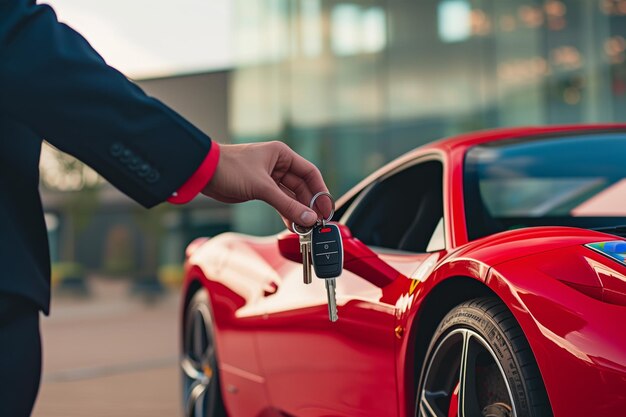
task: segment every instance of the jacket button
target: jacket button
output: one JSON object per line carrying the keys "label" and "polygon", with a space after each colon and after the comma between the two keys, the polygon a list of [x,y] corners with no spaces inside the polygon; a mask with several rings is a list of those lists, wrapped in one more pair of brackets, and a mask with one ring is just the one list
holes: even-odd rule
{"label": "jacket button", "polygon": [[160,179],[160,175],[158,171],[156,169],[152,169],[145,180],[149,183],[155,183]]}
{"label": "jacket button", "polygon": [[138,175],[141,177],[145,177],[149,174],[151,170],[151,166],[149,164],[145,163],[143,163],[138,169]]}
{"label": "jacket button", "polygon": [[121,162],[126,163],[128,163],[134,155],[130,150],[127,149],[123,151],[120,157]]}
{"label": "jacket button", "polygon": [[124,146],[118,142],[115,143],[110,146],[110,154],[115,157],[119,157],[122,153],[124,150]]}
{"label": "jacket button", "polygon": [[127,165],[131,170],[136,171],[138,170],[140,166],[143,162],[140,157],[135,156],[131,158]]}

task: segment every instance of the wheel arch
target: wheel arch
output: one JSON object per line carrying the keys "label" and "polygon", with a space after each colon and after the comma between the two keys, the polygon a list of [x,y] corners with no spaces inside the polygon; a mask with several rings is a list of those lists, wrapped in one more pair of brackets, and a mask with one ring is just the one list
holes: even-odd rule
{"label": "wheel arch", "polygon": [[184,327],[185,323],[186,312],[189,305],[196,292],[203,288],[198,277],[192,277],[189,281],[188,285],[186,286],[185,291],[182,308],[182,323]]}
{"label": "wheel arch", "polygon": [[205,278],[201,270],[196,266],[192,266],[187,272],[185,281],[183,285],[183,293],[180,313],[181,335],[181,341],[186,324],[187,310],[193,298],[197,292],[202,290],[206,291],[207,298],[209,302],[209,308],[213,317],[214,317],[214,312],[213,312],[211,296],[206,285],[204,284]]}
{"label": "wheel arch", "polygon": [[500,299],[485,283],[474,278],[466,276],[453,276],[438,283],[431,289],[420,303],[420,308],[415,312],[415,317],[408,329],[405,342],[407,347],[404,359],[404,369],[411,369],[411,372],[404,372],[404,379],[406,416],[412,416],[414,412],[414,405],[424,358],[432,336],[442,319],[451,309],[460,304],[471,299],[488,296]]}

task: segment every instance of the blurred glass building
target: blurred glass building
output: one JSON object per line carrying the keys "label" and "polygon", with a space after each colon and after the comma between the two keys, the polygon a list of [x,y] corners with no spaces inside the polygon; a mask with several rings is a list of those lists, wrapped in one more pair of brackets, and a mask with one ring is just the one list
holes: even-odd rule
{"label": "blurred glass building", "polygon": [[[386,162],[426,142],[467,131],[501,126],[626,121],[626,0],[360,0],[181,0],[177,2],[144,0],[50,0],[62,20],[79,29],[110,63],[138,81],[147,92],[165,101],[221,143],[281,139],[319,166],[333,194],[338,196]],[[89,222],[75,216],[73,227],[63,189],[44,192],[50,228],[53,257],[64,261],[63,252],[96,270],[121,261],[111,254],[124,245],[140,260],[150,237],[135,218],[136,205],[101,184],[98,209]],[[160,264],[180,263],[185,244],[196,235],[210,235],[226,229],[265,235],[279,230],[284,226],[274,211],[258,201],[230,207],[203,200],[184,208],[162,210],[152,221],[160,224],[152,236],[160,236]],[[84,232],[76,239],[68,238],[78,226]],[[95,255],[88,249],[96,245]]]}
{"label": "blurred glass building", "polygon": [[[386,1],[306,0],[238,0],[233,13],[235,60],[230,89],[230,131],[235,143],[279,138],[319,165],[334,195],[339,195],[385,162],[425,142],[462,132],[499,126],[593,122],[626,121],[626,0],[531,1],[527,0],[390,0]],[[261,234],[276,230],[281,224],[258,219],[272,214],[260,205],[236,207],[236,227]]]}

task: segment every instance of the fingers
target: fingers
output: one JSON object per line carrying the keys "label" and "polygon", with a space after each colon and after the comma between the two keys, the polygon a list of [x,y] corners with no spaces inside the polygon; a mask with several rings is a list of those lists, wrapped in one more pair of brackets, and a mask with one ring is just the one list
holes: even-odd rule
{"label": "fingers", "polygon": [[308,185],[303,179],[289,172],[280,179],[280,183],[288,190],[293,193],[297,200],[303,204],[308,206],[313,196],[313,194]]}
{"label": "fingers", "polygon": [[278,185],[272,182],[264,191],[261,195],[261,199],[271,205],[285,218],[290,222],[294,222],[303,226],[312,226],[317,221],[317,214],[312,210],[292,197],[283,192]]}
{"label": "fingers", "polygon": [[[291,160],[288,171],[281,177],[280,182],[293,192],[302,204],[309,205],[314,195],[320,192],[329,192],[318,168],[313,164],[289,148],[285,146],[283,151],[288,152],[288,156]],[[325,218],[329,216],[332,210],[332,201],[327,197],[322,196],[317,199],[313,208],[321,217]]]}
{"label": "fingers", "polygon": [[310,190],[314,193],[321,192],[328,192],[326,185],[320,172],[316,166],[289,148],[285,147],[290,153],[291,162],[288,171],[294,174],[305,182]]}
{"label": "fingers", "polygon": [[[298,201],[305,205],[309,206],[314,194],[305,181],[301,178],[292,173],[287,173],[282,178],[280,182],[286,188],[296,197]],[[314,207],[312,207],[318,214],[320,218],[327,218],[330,214],[332,210],[332,201],[326,196],[321,196],[316,199]]]}
{"label": "fingers", "polygon": [[[284,193],[290,198],[296,198],[294,193],[286,187],[281,183],[278,183],[279,186],[281,190]],[[285,216],[280,215],[281,219],[285,225],[288,230],[294,231],[293,228],[292,221],[288,220]]]}

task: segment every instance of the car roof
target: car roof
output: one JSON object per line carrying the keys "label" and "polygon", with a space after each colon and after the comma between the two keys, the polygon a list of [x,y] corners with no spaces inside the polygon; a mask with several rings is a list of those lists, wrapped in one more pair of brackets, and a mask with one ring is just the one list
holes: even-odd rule
{"label": "car roof", "polygon": [[411,153],[419,151],[420,154],[426,149],[436,149],[448,151],[458,148],[465,148],[486,143],[515,138],[549,135],[556,135],[562,133],[590,133],[598,131],[615,131],[626,130],[626,123],[615,123],[613,124],[580,124],[566,125],[544,126],[530,126],[499,128],[471,132],[435,141],[417,149]]}
{"label": "car roof", "polygon": [[392,172],[409,162],[421,156],[435,153],[442,154],[447,154],[458,151],[464,151],[473,146],[516,138],[573,133],[584,133],[626,130],[626,123],[608,123],[606,124],[580,124],[545,126],[523,126],[517,127],[495,128],[470,132],[431,142],[421,146],[393,160],[366,177],[339,199],[336,204],[340,206],[349,200],[357,193],[377,178]]}

